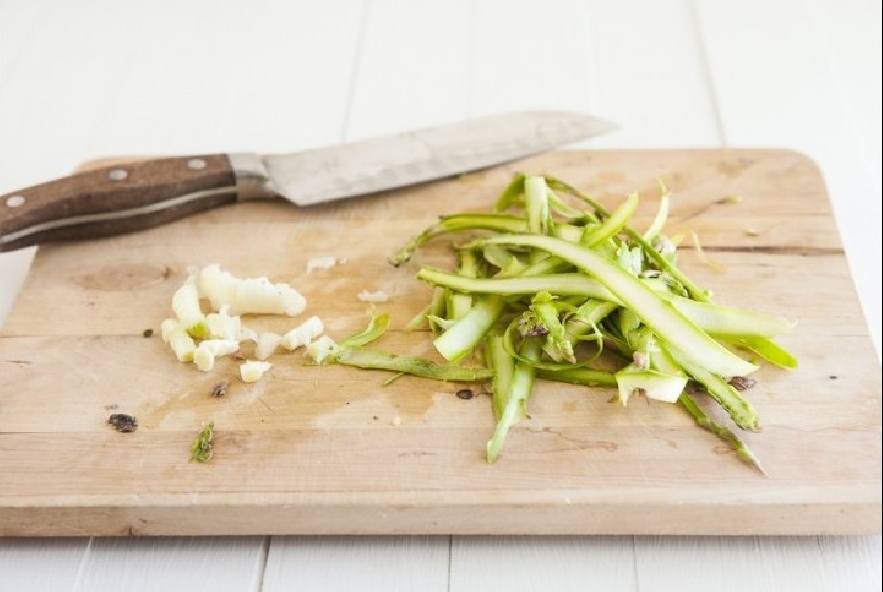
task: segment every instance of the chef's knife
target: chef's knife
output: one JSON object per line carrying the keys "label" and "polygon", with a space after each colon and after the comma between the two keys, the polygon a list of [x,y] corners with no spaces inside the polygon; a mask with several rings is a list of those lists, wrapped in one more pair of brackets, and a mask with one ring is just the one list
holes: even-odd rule
{"label": "chef's knife", "polygon": [[145,229],[215,207],[244,200],[281,197],[302,207],[417,184],[511,161],[613,130],[616,126],[598,118],[567,112],[542,111],[505,114],[368,140],[283,155],[261,155],[245,153],[201,155],[155,159],[96,169],[62,178],[0,196],[0,253],[53,241],[87,239]]}

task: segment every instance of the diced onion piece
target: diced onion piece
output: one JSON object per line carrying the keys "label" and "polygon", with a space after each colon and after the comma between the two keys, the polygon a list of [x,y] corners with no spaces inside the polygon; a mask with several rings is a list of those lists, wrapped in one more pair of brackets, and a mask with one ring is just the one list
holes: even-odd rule
{"label": "diced onion piece", "polygon": [[202,269],[199,274],[199,290],[211,303],[213,308],[218,310],[225,305],[229,306],[229,314],[236,315],[249,313],[262,314],[282,314],[293,316],[302,313],[307,303],[303,296],[288,284],[280,283],[273,284],[267,277],[241,279],[233,276],[228,272],[221,270],[218,264],[211,264]]}
{"label": "diced onion piece", "polygon": [[357,297],[360,301],[366,302],[377,303],[384,302],[388,301],[388,296],[384,291],[380,290],[373,292],[366,290],[362,290]]}
{"label": "diced onion piece", "polygon": [[336,258],[332,256],[326,256],[322,257],[317,257],[309,259],[307,263],[307,273],[311,273],[315,269],[329,269],[335,266],[338,262]]}
{"label": "diced onion piece", "polygon": [[238,338],[240,342],[247,341],[251,341],[257,343],[259,338],[259,334],[253,329],[249,327],[242,326],[239,333]]}
{"label": "diced onion piece", "polygon": [[239,340],[242,332],[241,317],[229,315],[229,306],[222,306],[219,312],[210,313],[206,315],[205,321],[208,332],[208,337],[214,339],[234,339]]}
{"label": "diced onion piece", "polygon": [[193,336],[198,338],[204,337],[206,332],[205,317],[200,307],[200,298],[196,275],[194,271],[176,291],[173,296],[171,306],[177,318],[186,330]]}
{"label": "diced onion piece", "polygon": [[193,355],[193,361],[201,371],[207,372],[213,369],[216,357],[231,354],[239,349],[239,344],[237,340],[233,339],[208,339],[201,342],[197,347]]}
{"label": "diced onion piece", "polygon": [[259,360],[266,360],[275,353],[282,341],[282,336],[272,332],[265,332],[257,335],[257,338],[255,352],[255,357]]}
{"label": "diced onion piece", "polygon": [[161,322],[160,328],[161,336],[164,342],[168,343],[179,361],[184,362],[192,361],[196,345],[194,341],[188,333],[184,325],[177,319],[168,318]]}
{"label": "diced onion piece", "polygon": [[243,382],[252,383],[257,381],[272,367],[272,363],[264,361],[249,360],[240,365],[240,375]]}
{"label": "diced onion piece", "polygon": [[288,350],[294,350],[299,347],[307,345],[317,337],[322,334],[324,327],[322,321],[316,316],[312,316],[303,323],[287,332],[282,338],[281,345]]}
{"label": "diced onion piece", "polygon": [[307,355],[317,363],[321,364],[327,359],[338,351],[339,351],[339,346],[335,341],[326,335],[324,335],[307,345]]}

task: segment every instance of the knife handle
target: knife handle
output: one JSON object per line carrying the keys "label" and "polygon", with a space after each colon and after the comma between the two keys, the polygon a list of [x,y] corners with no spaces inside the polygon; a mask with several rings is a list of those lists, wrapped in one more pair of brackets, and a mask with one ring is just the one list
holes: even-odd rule
{"label": "knife handle", "polygon": [[56,241],[91,239],[146,229],[225,204],[234,203],[237,198],[237,180],[229,156],[222,154],[156,159],[104,167],[58,179],[0,196],[0,252]]}

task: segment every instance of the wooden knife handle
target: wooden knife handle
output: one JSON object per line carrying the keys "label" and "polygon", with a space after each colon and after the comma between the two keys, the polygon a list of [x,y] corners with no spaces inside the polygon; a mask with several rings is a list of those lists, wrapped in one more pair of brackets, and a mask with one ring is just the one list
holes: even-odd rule
{"label": "wooden knife handle", "polygon": [[223,154],[157,159],[103,167],[41,184],[0,196],[0,252],[56,241],[89,239],[145,229],[176,220],[191,214],[237,201],[237,181],[228,156]]}

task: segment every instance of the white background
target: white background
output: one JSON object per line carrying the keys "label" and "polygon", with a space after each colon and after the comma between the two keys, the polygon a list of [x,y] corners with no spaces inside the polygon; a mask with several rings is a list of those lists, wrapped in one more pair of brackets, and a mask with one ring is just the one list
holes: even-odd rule
{"label": "white background", "polygon": [[[0,0],[0,194],[63,174],[88,158],[117,154],[163,154],[228,151],[289,151],[525,107],[573,109],[611,118],[622,130],[581,146],[594,148],[785,147],[813,156],[823,171],[878,355],[881,336],[881,8],[873,0],[576,0],[298,1]],[[626,537],[496,538],[437,537],[322,538],[302,537],[134,539],[0,539],[0,590],[156,591],[404,590],[449,591],[579,590],[660,592],[669,590],[764,591],[880,590],[881,584],[881,537],[723,538]],[[26,273],[33,251],[0,255],[0,321],[6,315]]]}

